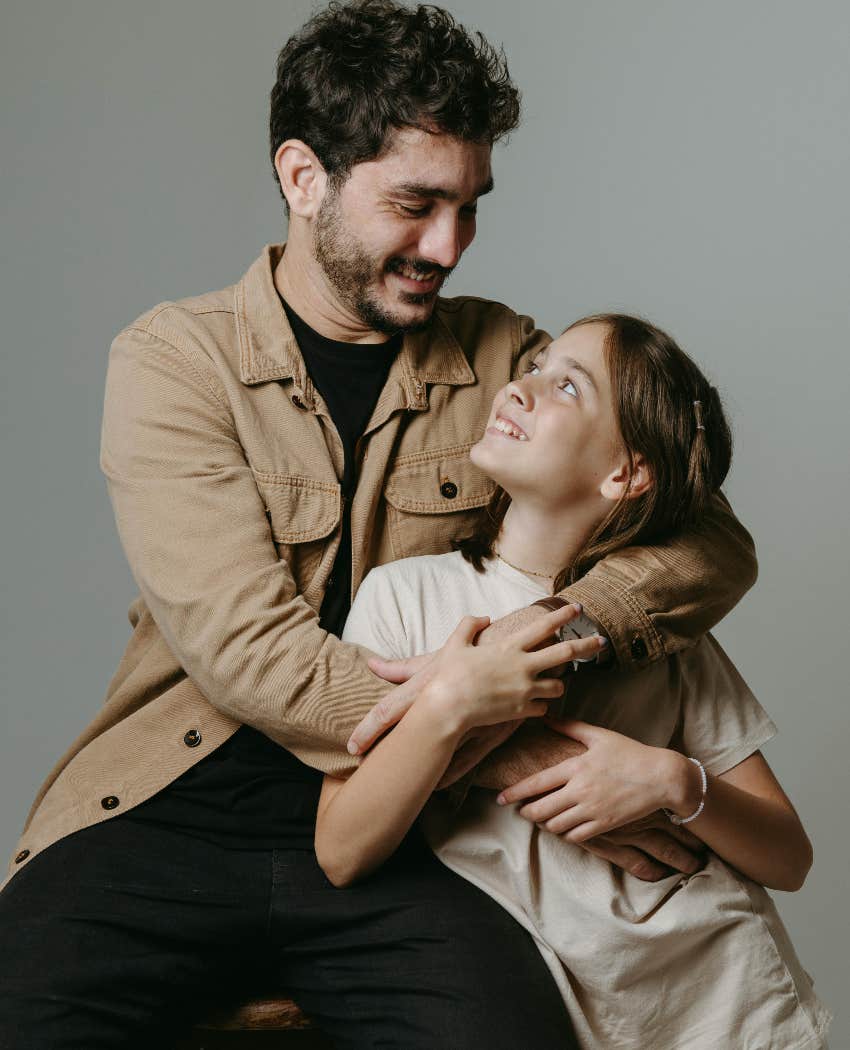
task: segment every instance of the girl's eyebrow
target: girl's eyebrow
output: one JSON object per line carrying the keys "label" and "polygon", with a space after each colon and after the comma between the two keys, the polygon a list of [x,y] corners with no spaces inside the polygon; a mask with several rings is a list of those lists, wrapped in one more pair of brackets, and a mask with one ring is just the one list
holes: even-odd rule
{"label": "girl's eyebrow", "polygon": [[587,381],[594,391],[598,394],[598,385],[592,373],[582,364],[572,357],[568,357],[564,359],[564,363],[573,370],[579,372]]}
{"label": "girl's eyebrow", "polygon": [[[585,378],[589,386],[593,389],[595,393],[599,394],[599,387],[591,371],[573,357],[569,356],[562,359],[563,366],[579,373]],[[547,346],[537,353],[533,359],[534,364],[539,362],[545,364],[549,347]]]}

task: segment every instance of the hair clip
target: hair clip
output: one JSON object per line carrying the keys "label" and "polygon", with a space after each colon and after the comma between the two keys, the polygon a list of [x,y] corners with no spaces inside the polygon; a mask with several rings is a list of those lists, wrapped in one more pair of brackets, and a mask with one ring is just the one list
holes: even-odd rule
{"label": "hair clip", "polygon": [[705,427],[703,423],[702,414],[702,402],[699,400],[694,400],[693,403],[696,420],[696,429],[705,431]]}

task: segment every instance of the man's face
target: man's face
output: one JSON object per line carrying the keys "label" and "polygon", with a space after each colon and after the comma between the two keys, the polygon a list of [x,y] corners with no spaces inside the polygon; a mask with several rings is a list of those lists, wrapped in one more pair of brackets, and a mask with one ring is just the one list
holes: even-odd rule
{"label": "man's face", "polygon": [[385,333],[416,330],[428,324],[441,286],[475,236],[477,199],[492,188],[489,146],[466,142],[444,134],[430,134],[414,128],[396,131],[389,151],[378,159],[357,164],[340,187],[329,186],[313,227],[314,255],[343,305],[374,330]]}

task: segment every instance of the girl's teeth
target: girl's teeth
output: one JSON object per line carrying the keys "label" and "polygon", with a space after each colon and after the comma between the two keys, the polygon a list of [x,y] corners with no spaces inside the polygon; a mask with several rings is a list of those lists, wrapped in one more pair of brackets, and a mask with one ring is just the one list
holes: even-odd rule
{"label": "girl's teeth", "polygon": [[502,420],[496,420],[495,427],[506,435],[521,441],[525,441],[528,440],[526,435],[513,427],[512,425]]}

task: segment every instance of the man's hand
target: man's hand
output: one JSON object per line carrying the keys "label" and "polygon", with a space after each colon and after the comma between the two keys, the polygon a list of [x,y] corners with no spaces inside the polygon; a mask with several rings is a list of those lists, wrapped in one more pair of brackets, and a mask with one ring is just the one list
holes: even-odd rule
{"label": "man's hand", "polygon": [[644,881],[656,882],[676,872],[693,874],[704,866],[707,850],[706,845],[684,828],[673,825],[665,815],[659,812],[601,836],[577,844],[581,848],[605,860]]}
{"label": "man's hand", "polygon": [[[645,881],[656,881],[677,871],[691,875],[703,866],[706,846],[685,828],[674,826],[662,812],[654,811],[605,832],[590,837],[578,830],[583,823],[577,800],[583,791],[610,796],[616,810],[624,771],[634,777],[634,770],[617,767],[625,760],[639,760],[647,747],[607,730],[588,725],[586,733],[581,722],[549,722],[550,727],[560,728],[569,747],[566,759],[541,769],[501,792],[499,799],[505,803],[524,802],[519,814],[554,834],[562,834],[565,828],[573,828],[565,836],[577,845]],[[641,784],[634,782],[626,793],[627,810]],[[605,760],[601,771],[594,764],[594,753]],[[578,739],[578,735],[587,740],[590,751]],[[581,789],[578,793],[570,785],[571,781]]]}

